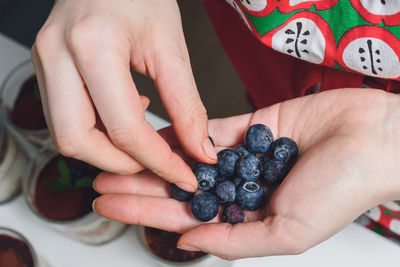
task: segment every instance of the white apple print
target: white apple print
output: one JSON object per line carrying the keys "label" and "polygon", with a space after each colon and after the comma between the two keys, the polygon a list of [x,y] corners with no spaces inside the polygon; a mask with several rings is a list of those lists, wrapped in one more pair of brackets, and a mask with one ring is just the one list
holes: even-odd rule
{"label": "white apple print", "polygon": [[348,44],[343,53],[343,61],[347,67],[367,75],[388,78],[398,78],[400,75],[400,64],[399,59],[394,50],[383,40],[376,38],[363,37],[354,40]]}
{"label": "white apple print", "polygon": [[390,222],[389,227],[390,230],[398,235],[400,235],[400,220],[394,219]]}
{"label": "white apple print", "polygon": [[250,11],[257,12],[259,12],[265,9],[267,5],[267,0],[240,0],[244,7]]}
{"label": "white apple print", "polygon": [[360,0],[360,2],[364,8],[370,12],[371,13],[377,15],[393,15],[400,12],[400,1],[398,0]]}
{"label": "white apple print", "polygon": [[307,18],[299,18],[290,22],[277,32],[272,38],[272,48],[283,53],[288,54],[293,56],[316,64],[320,64],[324,61],[326,42],[323,34],[315,22]]}
{"label": "white apple print", "polygon": [[365,214],[370,218],[375,221],[379,221],[379,220],[381,216],[381,211],[379,207],[376,207],[369,209]]}
{"label": "white apple print", "polygon": [[396,212],[400,212],[400,205],[395,202],[391,201],[389,201],[384,203],[381,205],[392,211]]}

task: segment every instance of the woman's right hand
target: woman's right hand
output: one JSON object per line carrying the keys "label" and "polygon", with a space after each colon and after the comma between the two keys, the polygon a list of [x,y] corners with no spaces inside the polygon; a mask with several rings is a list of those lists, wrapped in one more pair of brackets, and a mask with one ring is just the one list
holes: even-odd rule
{"label": "woman's right hand", "polygon": [[208,138],[206,111],[199,96],[193,76],[181,24],[179,9],[176,0],[95,0],[58,0],[55,5],[47,21],[37,36],[36,41],[32,49],[32,57],[39,83],[46,120],[55,143],[61,153],[87,162],[109,172],[124,174],[136,173],[145,167],[168,181],[176,184],[186,190],[194,191],[197,186],[196,180],[190,168],[172,151],[170,147],[145,119],[143,106],[148,106],[148,99],[138,94],[130,72],[130,66],[140,73],[150,76],[154,81],[181,143],[188,154],[199,161],[212,164],[216,162],[216,154]]}

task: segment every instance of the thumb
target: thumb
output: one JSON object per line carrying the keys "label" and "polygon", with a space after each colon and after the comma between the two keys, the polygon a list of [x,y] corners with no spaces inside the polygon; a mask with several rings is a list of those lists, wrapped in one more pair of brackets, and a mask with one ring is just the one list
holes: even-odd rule
{"label": "thumb", "polygon": [[287,218],[276,216],[271,216],[262,221],[258,221],[243,223],[232,225],[226,223],[204,224],[193,229],[185,233],[178,242],[178,248],[190,251],[201,251],[212,254],[227,260],[233,260],[242,258],[279,255],[298,254],[303,252],[306,248],[299,238],[296,234],[299,231],[304,231],[303,226]]}
{"label": "thumb", "polygon": [[186,152],[192,157],[198,161],[213,164],[216,162],[217,158],[215,150],[208,137],[208,120],[205,108],[200,98],[193,75],[187,51],[183,51],[173,48],[176,50],[167,49],[163,49],[163,53],[160,53],[156,59],[155,68],[155,75],[154,79],[161,98],[173,125],[175,131],[178,138]]}

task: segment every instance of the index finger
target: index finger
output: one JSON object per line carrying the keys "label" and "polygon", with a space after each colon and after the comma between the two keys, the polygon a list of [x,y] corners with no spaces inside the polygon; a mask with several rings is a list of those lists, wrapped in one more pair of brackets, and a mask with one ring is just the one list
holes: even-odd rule
{"label": "index finger", "polygon": [[93,51],[102,51],[101,56],[94,55],[86,50],[82,51],[78,50],[74,52],[78,67],[88,87],[89,92],[108,134],[115,145],[129,154],[146,167],[161,177],[170,182],[176,184],[183,189],[189,191],[194,191],[197,187],[196,179],[192,171],[180,157],[172,151],[170,147],[145,119],[139,95],[134,84],[130,71],[129,59],[129,55],[122,52],[127,47],[121,47],[118,53],[114,52],[115,48],[105,47],[93,48]]}

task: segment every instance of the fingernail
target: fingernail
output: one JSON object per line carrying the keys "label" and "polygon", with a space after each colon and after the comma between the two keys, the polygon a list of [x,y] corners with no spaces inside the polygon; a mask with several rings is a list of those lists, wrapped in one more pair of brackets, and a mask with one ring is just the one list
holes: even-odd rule
{"label": "fingernail", "polygon": [[217,160],[217,155],[213,146],[209,138],[206,138],[203,143],[203,147],[204,151],[208,156],[209,157],[214,160]]}
{"label": "fingernail", "polygon": [[176,183],[176,187],[177,186],[182,189],[189,192],[193,192],[196,191],[197,188],[196,188],[189,184],[183,183]]}
{"label": "fingernail", "polygon": [[95,180],[93,180],[92,185],[93,190],[97,192],[96,188],[95,187]]}
{"label": "fingernail", "polygon": [[189,251],[197,252],[195,251],[199,251],[201,250],[192,246],[186,245],[179,245],[176,247],[182,250]]}
{"label": "fingernail", "polygon": [[96,213],[94,206],[95,206],[95,201],[96,203],[97,197],[92,203],[92,210]]}

